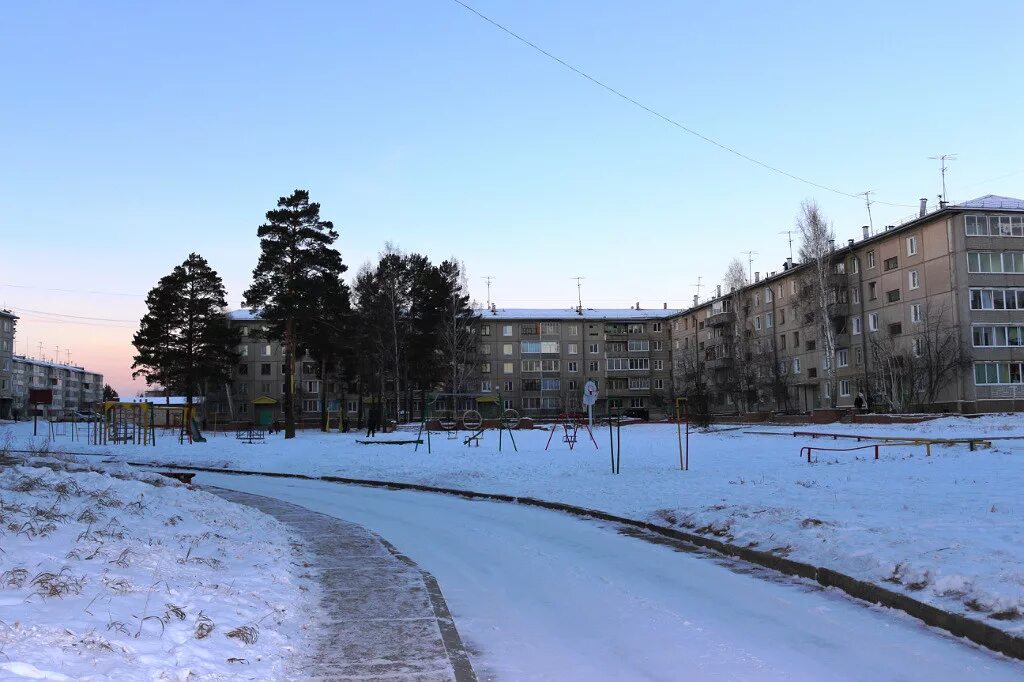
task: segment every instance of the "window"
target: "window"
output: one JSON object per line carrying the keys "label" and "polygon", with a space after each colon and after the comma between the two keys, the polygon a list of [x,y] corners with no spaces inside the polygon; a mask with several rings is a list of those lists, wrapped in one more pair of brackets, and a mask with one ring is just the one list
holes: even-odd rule
{"label": "window", "polygon": [[627,346],[625,342],[607,342],[605,346],[606,354],[611,354],[622,353],[626,352]]}
{"label": "window", "polygon": [[892,303],[900,301],[900,290],[891,290],[886,293],[887,302]]}
{"label": "window", "polygon": [[839,381],[839,395],[845,397],[850,396],[850,380],[844,379]]}
{"label": "window", "polygon": [[655,351],[662,351],[663,349],[663,345],[664,341],[658,340],[652,342],[652,350]]}
{"label": "window", "polygon": [[541,360],[521,360],[521,368],[522,372],[537,372],[541,371]]}
{"label": "window", "polygon": [[886,258],[883,264],[884,271],[890,271],[898,269],[898,258],[896,257]]}
{"label": "window", "polygon": [[889,326],[889,331],[890,335],[900,335],[902,332],[902,324],[898,322],[896,323],[891,323]]}
{"label": "window", "polygon": [[514,374],[514,362],[504,362],[502,367],[503,369],[503,374]]}
{"label": "window", "polygon": [[627,330],[629,334],[643,334],[645,325],[640,323],[632,323],[628,325],[628,330]]}
{"label": "window", "polygon": [[303,362],[302,365],[302,373],[308,375],[312,375],[316,374],[317,368],[315,363],[309,362]]}
{"label": "window", "polygon": [[771,287],[764,287],[764,299],[765,303],[770,303],[773,299],[773,292]]}
{"label": "window", "polygon": [[975,251],[968,251],[968,273],[1024,273],[1024,251],[983,252]]}
{"label": "window", "polygon": [[851,290],[851,297],[852,303],[856,304],[860,304],[860,292],[859,288],[855,288]]}
{"label": "window", "polygon": [[578,361],[568,361],[567,364],[567,371],[571,373],[578,372]]}
{"label": "window", "polygon": [[600,372],[600,361],[596,360],[588,361],[588,371],[593,372]]}
{"label": "window", "polygon": [[792,363],[792,374],[801,374],[801,362],[800,358],[793,358]]}
{"label": "window", "polygon": [[480,353],[484,355],[490,355],[492,350],[490,344],[482,344],[480,348]]}
{"label": "window", "polygon": [[348,413],[356,413],[358,410],[358,400],[348,400],[346,403],[346,409]]}
{"label": "window", "polygon": [[855,366],[861,366],[863,362],[863,355],[861,347],[855,347]]}
{"label": "window", "polygon": [[513,344],[509,343],[505,343],[503,346],[503,355],[508,357],[513,355]]}
{"label": "window", "polygon": [[617,371],[623,371],[628,369],[628,360],[625,358],[608,358],[606,361],[606,368],[608,372]]}
{"label": "window", "polygon": [[304,412],[320,412],[320,400],[309,399],[302,401],[302,408]]}
{"label": "window", "polygon": [[874,251],[868,251],[867,256],[867,268],[872,269],[876,267],[876,262],[875,255]]}
{"label": "window", "polygon": [[268,358],[272,353],[272,349],[270,344],[265,344],[261,346],[261,355]]}
{"label": "window", "polygon": [[491,334],[491,329],[490,325],[482,325],[481,330],[481,336],[490,336]]}
{"label": "window", "polygon": [[638,378],[629,378],[628,383],[628,390],[650,390],[650,379],[645,377],[640,377]]}
{"label": "window", "polygon": [[912,304],[910,307],[910,315],[912,323],[919,323],[922,321],[922,317],[921,308],[920,304]]}
{"label": "window", "polygon": [[560,330],[560,324],[556,322],[546,322],[541,324],[541,333],[546,335],[559,334]]}
{"label": "window", "polygon": [[591,354],[598,354],[599,352],[599,344],[595,343],[590,343],[588,347],[588,352]]}
{"label": "window", "polygon": [[870,313],[868,317],[868,328],[869,332],[874,332],[878,331],[878,327],[879,319],[877,313]]}
{"label": "window", "polygon": [[847,367],[849,363],[848,353],[848,349],[842,349],[837,351],[837,367]]}
{"label": "window", "polygon": [[520,335],[537,335],[539,332],[539,326],[535,323],[524,323],[520,325]]}
{"label": "window", "polygon": [[578,353],[579,346],[578,343],[567,343],[566,349],[568,354],[573,355],[579,354]]}
{"label": "window", "polygon": [[555,341],[520,341],[520,353],[525,354],[545,353],[550,354],[559,353],[559,342]]}
{"label": "window", "polygon": [[977,362],[975,366],[975,385],[1000,384],[1020,384],[1022,375],[1022,364],[1018,362]]}
{"label": "window", "polygon": [[920,280],[919,273],[916,269],[909,272],[909,288],[912,290],[918,289],[920,286]]}
{"label": "window", "polygon": [[765,324],[766,328],[772,328],[774,325],[774,312],[768,312],[765,316]]}
{"label": "window", "polygon": [[850,266],[850,270],[853,275],[859,273],[859,261],[856,257],[851,259]]}
{"label": "window", "polygon": [[661,332],[662,330],[662,323],[660,322],[655,322],[657,323],[652,323],[652,327],[651,331],[654,332]]}
{"label": "window", "polygon": [[240,363],[237,370],[238,375],[243,376],[248,374],[248,365],[244,363]]}
{"label": "window", "polygon": [[661,372],[664,368],[664,361],[659,359],[660,360],[653,360],[653,369]]}
{"label": "window", "polygon": [[794,348],[799,349],[800,343],[800,336],[799,331],[795,331],[792,333],[793,339],[793,344]]}
{"label": "window", "polygon": [[642,397],[634,397],[630,399],[630,408],[645,408],[645,399]]}
{"label": "window", "polygon": [[482,363],[481,364],[481,368],[480,368],[482,373],[490,373],[491,369],[491,365],[490,362],[484,362]]}
{"label": "window", "polygon": [[868,295],[869,293],[868,300],[872,301],[877,299],[876,282],[868,282]]}
{"label": "window", "polygon": [[784,350],[786,349],[786,345],[787,339],[785,334],[780,334],[779,337],[780,349]]}
{"label": "window", "polygon": [[648,352],[650,349],[650,344],[648,340],[628,340],[628,352]]}
{"label": "window", "polygon": [[664,380],[659,378],[653,380],[653,388],[656,390],[660,390],[664,389]]}
{"label": "window", "polygon": [[974,347],[1018,347],[1024,344],[1024,326],[1013,324],[1009,325],[976,325],[972,327],[973,343]]}
{"label": "window", "polygon": [[796,293],[797,295],[797,282],[794,278],[791,282],[791,294],[795,295]]}
{"label": "window", "polygon": [[568,335],[573,336],[579,336],[579,325],[575,324],[571,324],[567,326],[567,331]]}
{"label": "window", "polygon": [[305,393],[320,393],[320,382],[318,381],[311,380],[304,382]]}
{"label": "window", "polygon": [[1001,310],[1024,309],[1024,289],[1000,288],[989,288],[985,289],[970,289],[970,307],[974,310]]}
{"label": "window", "polygon": [[924,353],[924,339],[920,337],[916,337],[913,341],[912,347],[913,355],[916,357],[921,357]]}
{"label": "window", "polygon": [[761,329],[761,320],[760,316],[755,316],[754,319],[754,326],[755,330],[760,331]]}
{"label": "window", "polygon": [[650,370],[650,362],[648,358],[628,358],[628,370]]}
{"label": "window", "polygon": [[266,376],[271,375],[271,363],[261,363],[261,375]]}
{"label": "window", "polygon": [[560,379],[556,378],[545,378],[541,380],[541,390],[548,391],[556,391],[560,390]]}
{"label": "window", "polygon": [[908,256],[915,256],[918,252],[918,240],[917,236],[911,236],[906,238],[906,252]]}
{"label": "window", "polygon": [[967,215],[965,219],[965,236],[1024,237],[1024,216],[975,216]]}
{"label": "window", "polygon": [[505,380],[503,383],[503,390],[506,392],[512,392],[514,389],[514,384],[512,380]]}
{"label": "window", "polygon": [[858,335],[862,333],[862,325],[860,317],[854,317],[851,319],[852,327],[852,335]]}
{"label": "window", "polygon": [[513,327],[509,324],[504,324],[506,325],[502,325],[502,336],[508,337],[512,336],[512,331]]}
{"label": "window", "polygon": [[249,353],[249,347],[244,345],[240,347],[241,356],[244,357],[248,357]]}

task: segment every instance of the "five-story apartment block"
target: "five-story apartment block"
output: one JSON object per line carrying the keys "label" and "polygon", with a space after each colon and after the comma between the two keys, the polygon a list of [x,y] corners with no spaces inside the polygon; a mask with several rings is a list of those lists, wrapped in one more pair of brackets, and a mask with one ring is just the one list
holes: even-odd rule
{"label": "five-story apartment block", "polygon": [[13,359],[14,339],[17,316],[7,310],[0,309],[0,419],[7,419],[11,418],[14,405],[14,376]]}

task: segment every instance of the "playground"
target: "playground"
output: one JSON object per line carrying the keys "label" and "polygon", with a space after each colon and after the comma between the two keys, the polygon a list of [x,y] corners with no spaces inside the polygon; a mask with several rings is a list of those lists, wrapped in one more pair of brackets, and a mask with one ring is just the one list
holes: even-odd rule
{"label": "playground", "polygon": [[[383,447],[363,444],[365,433],[302,431],[291,441],[275,434],[256,444],[242,443],[231,435],[210,436],[206,442],[183,448],[176,437],[157,435],[155,445],[109,444],[104,447],[57,438],[55,446],[137,461],[392,481],[533,497],[564,502],[685,529],[840,570],[864,580],[902,587],[917,598],[985,617],[1010,631],[1024,632],[1024,458],[1024,424],[1018,415],[994,415],[972,419],[952,417],[917,424],[804,426],[730,425],[690,430],[684,467],[680,462],[681,427],[675,423],[609,423],[595,419],[591,437],[577,424],[575,443],[566,441],[566,423],[557,422],[506,431],[493,426],[467,445],[474,421],[460,424],[453,438],[443,429],[430,430],[430,451],[420,424],[402,425],[395,433],[379,433],[376,440],[408,441]],[[31,423],[8,429],[15,444],[31,444]],[[876,460],[874,444],[884,444]],[[809,464],[805,447],[814,448]]]}

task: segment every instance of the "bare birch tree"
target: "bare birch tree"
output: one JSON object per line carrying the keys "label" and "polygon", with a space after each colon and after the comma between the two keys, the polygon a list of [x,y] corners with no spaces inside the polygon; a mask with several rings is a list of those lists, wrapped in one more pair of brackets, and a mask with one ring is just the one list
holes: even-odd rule
{"label": "bare birch tree", "polygon": [[809,266],[803,285],[803,297],[807,308],[814,318],[819,334],[821,350],[824,354],[825,381],[829,384],[828,394],[831,407],[835,407],[838,393],[838,381],[835,357],[836,351],[836,332],[831,320],[830,306],[834,304],[837,285],[832,260],[835,237],[831,222],[822,213],[817,203],[812,200],[806,200],[802,204],[796,223],[797,232],[801,241],[799,254],[802,262]]}

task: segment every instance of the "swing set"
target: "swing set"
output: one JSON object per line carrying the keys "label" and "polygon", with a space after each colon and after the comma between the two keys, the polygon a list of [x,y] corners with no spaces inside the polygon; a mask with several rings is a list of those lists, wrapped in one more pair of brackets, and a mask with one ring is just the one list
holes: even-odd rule
{"label": "swing set", "polygon": [[[518,451],[512,431],[520,425],[521,417],[516,410],[509,408],[498,412],[502,403],[501,394],[491,395],[481,395],[458,393],[438,393],[432,395],[431,400],[425,406],[416,442],[416,451],[422,442],[425,432],[428,453],[432,453],[431,433],[430,422],[436,421],[438,430],[445,432],[447,440],[457,440],[461,437],[465,446],[479,446],[486,432],[496,420],[499,434],[499,453],[503,448],[504,431],[507,431],[514,450]],[[479,409],[491,412],[491,416],[485,417]],[[469,433],[463,437],[459,432],[460,427]],[[493,409],[487,410],[488,405]]]}

